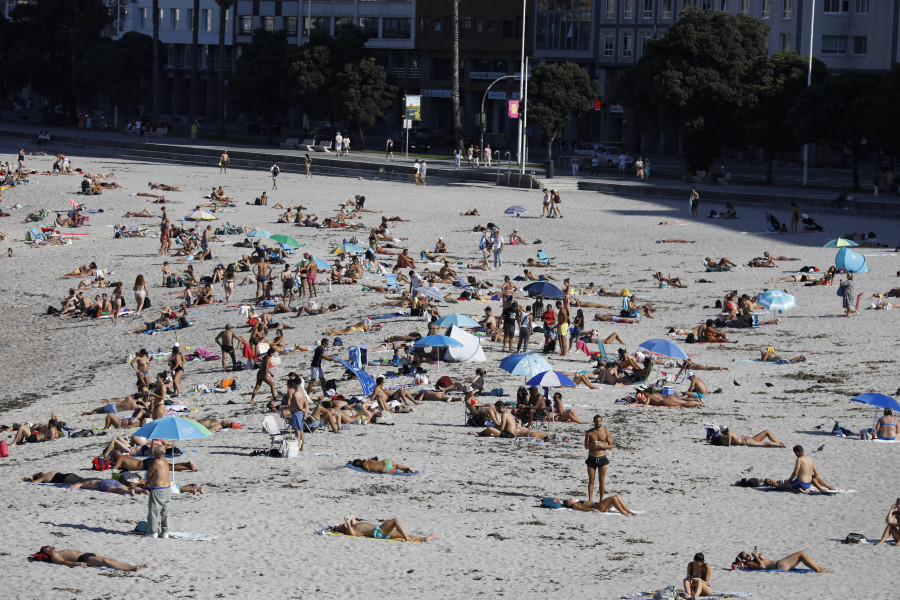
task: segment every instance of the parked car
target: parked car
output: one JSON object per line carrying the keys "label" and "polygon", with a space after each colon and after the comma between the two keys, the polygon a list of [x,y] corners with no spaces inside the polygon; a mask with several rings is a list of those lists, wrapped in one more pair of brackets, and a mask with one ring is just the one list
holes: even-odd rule
{"label": "parked car", "polygon": [[613,167],[617,167],[620,155],[625,154],[626,160],[626,168],[631,168],[634,164],[634,158],[626,152],[624,146],[611,144],[591,143],[581,143],[576,145],[572,155],[577,158],[582,165],[591,165],[594,156],[598,157],[600,166]]}
{"label": "parked car", "polygon": [[247,122],[245,126],[245,132],[250,135],[268,135],[281,136],[281,125],[279,121],[275,120],[268,124],[263,118],[258,118]]}

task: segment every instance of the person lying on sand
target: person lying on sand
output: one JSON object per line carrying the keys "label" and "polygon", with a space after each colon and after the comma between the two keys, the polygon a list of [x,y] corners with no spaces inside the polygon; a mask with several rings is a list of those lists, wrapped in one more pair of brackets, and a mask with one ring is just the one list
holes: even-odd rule
{"label": "person lying on sand", "polygon": [[705,365],[689,360],[682,363],[679,375],[686,370],[688,371],[695,370],[703,370],[726,371],[731,370],[726,367],[722,367]]}
{"label": "person lying on sand", "polygon": [[215,419],[203,418],[205,419],[196,419],[195,421],[202,425],[212,432],[217,432],[223,429],[238,429],[242,428],[239,424],[231,420],[226,420],[224,419],[220,421]]}
{"label": "person lying on sand", "polygon": [[799,261],[803,259],[798,258],[783,256],[774,255],[767,251],[764,251],[763,256],[767,259],[771,260],[788,261]]}
{"label": "person lying on sand", "polygon": [[133,496],[137,494],[150,494],[146,488],[139,486],[131,486],[116,479],[84,479],[86,480],[67,485],[68,489],[73,490],[81,489],[98,491],[99,492]]}
{"label": "person lying on sand", "polygon": [[680,399],[673,396],[667,396],[656,393],[638,392],[636,395],[637,400],[634,405],[686,408],[702,408],[707,406],[702,399],[694,400]]}
{"label": "person lying on sand", "polygon": [[25,443],[34,443],[52,441],[63,437],[62,429],[65,424],[59,421],[54,412],[49,420],[47,425],[36,425],[32,426],[26,423],[19,426],[13,441],[11,445],[17,445]]}
{"label": "person lying on sand", "polygon": [[50,562],[70,567],[104,567],[116,570],[133,572],[150,567],[150,562],[139,565],[132,565],[92,553],[69,549],[61,550],[57,550],[54,546],[48,545],[40,548],[39,554],[48,558],[39,558],[45,562]]}
{"label": "person lying on sand", "polygon": [[524,269],[523,274],[525,280],[530,281],[545,281],[543,280],[557,281],[557,279],[551,275],[547,274],[536,275],[528,270],[529,269]]}
{"label": "person lying on sand", "polygon": [[679,277],[663,277],[661,272],[657,272],[654,277],[657,281],[661,283],[665,283],[672,287],[685,288],[688,286],[683,284]]}
{"label": "person lying on sand", "polygon": [[612,308],[612,306],[598,303],[594,302],[586,301],[576,297],[572,297],[570,300],[570,305],[572,306],[584,308]]}
{"label": "person lying on sand", "polygon": [[29,477],[23,477],[22,481],[30,483],[70,484],[72,484],[84,481],[85,479],[74,473],[64,473],[53,471],[48,472],[38,472]]}
{"label": "person lying on sand", "polygon": [[165,191],[178,192],[182,191],[178,187],[160,183],[149,182],[148,185],[151,189]]}
{"label": "person lying on sand", "polygon": [[334,531],[345,535],[357,537],[367,537],[377,539],[402,539],[408,542],[429,542],[433,540],[435,536],[433,532],[426,536],[417,536],[409,534],[405,531],[399,519],[395,518],[384,522],[380,525],[376,526],[370,523],[360,522],[356,520],[355,514],[351,513],[344,518],[344,523],[334,528]]}
{"label": "person lying on sand", "polygon": [[129,396],[118,398],[112,398],[105,400],[103,405],[95,409],[88,411],[83,411],[81,415],[102,414],[115,414],[119,412],[128,412],[140,408],[147,408],[146,404],[142,399],[141,393],[135,393]]}
{"label": "person lying on sand", "polygon": [[404,388],[393,390],[386,390],[384,386],[384,377],[378,377],[376,380],[376,385],[370,397],[371,401],[377,402],[378,406],[384,411],[391,412],[391,410],[388,406],[388,401],[394,400],[401,401],[407,406],[420,404],[420,400],[416,400],[408,390]]}
{"label": "person lying on sand", "polygon": [[761,351],[761,355],[760,360],[763,362],[777,362],[786,361],[790,363],[807,363],[809,362],[807,358],[803,356],[799,356],[792,359],[788,359],[780,355],[776,354],[772,347],[769,347]]}
{"label": "person lying on sand", "polygon": [[804,551],[796,552],[777,561],[763,557],[755,547],[752,553],[740,552],[736,559],[735,564],[740,563],[743,568],[750,570],[770,570],[789,571],[802,564],[818,573],[831,573],[832,571],[823,568],[817,563]]}
{"label": "person lying on sand", "polygon": [[621,514],[625,516],[635,516],[636,514],[627,507],[622,499],[617,495],[609,496],[598,502],[592,502],[588,501],[582,502],[571,497],[563,502],[563,506],[570,509],[585,512],[599,512],[603,513],[610,512],[614,509]]}
{"label": "person lying on sand", "polygon": [[775,280],[771,283],[805,282],[815,282],[820,281],[821,278],[811,274],[803,273],[798,273],[796,274],[788,275],[780,279]]}
{"label": "person lying on sand", "polygon": [[369,459],[355,459],[348,463],[353,466],[373,473],[382,473],[391,474],[399,472],[408,473],[417,473],[414,469],[400,464],[389,459],[380,460],[376,457]]}
{"label": "person lying on sand", "polygon": [[661,239],[656,241],[656,243],[696,243],[696,241],[692,240],[679,239],[675,238],[667,238]]}
{"label": "person lying on sand", "polygon": [[729,267],[733,267],[737,266],[735,263],[724,257],[720,258],[719,261],[715,261],[709,257],[704,257],[704,263],[707,267],[715,269],[720,268]]}
{"label": "person lying on sand", "polygon": [[782,448],[786,447],[785,444],[779,441],[770,430],[765,430],[753,436],[743,435],[739,435],[732,432],[725,428],[719,434],[710,440],[711,445],[720,446],[729,446],[768,447]]}
{"label": "person lying on sand", "polygon": [[473,208],[460,214],[460,216],[481,216],[479,212],[476,208]]}
{"label": "person lying on sand", "polygon": [[[145,471],[152,466],[154,459],[151,455],[143,460],[129,455],[123,454],[117,451],[113,451],[110,456],[112,464],[110,468],[114,470],[141,471]],[[197,466],[192,460],[187,462],[175,463],[173,466],[170,462],[170,470],[179,471],[199,471]]]}
{"label": "person lying on sand", "polygon": [[95,274],[97,272],[98,268],[95,262],[92,262],[88,265],[84,265],[74,270],[68,274],[60,276],[60,279],[75,278],[81,278],[86,276]]}
{"label": "person lying on sand", "polygon": [[658,223],[660,224],[658,225],[683,225],[687,224],[685,222],[673,221],[663,221]]}
{"label": "person lying on sand", "polygon": [[343,329],[328,328],[324,334],[328,336],[343,335],[351,333],[369,332],[373,327],[372,320],[367,318],[362,321]]}
{"label": "person lying on sand", "polygon": [[531,268],[558,268],[558,266],[552,264],[539,261],[533,258],[528,258],[524,266]]}
{"label": "person lying on sand", "polygon": [[767,257],[756,257],[752,259],[748,262],[748,267],[761,268],[774,268],[778,266],[775,262],[771,256]]}
{"label": "person lying on sand", "polygon": [[138,212],[134,212],[130,211],[125,213],[124,217],[141,218],[153,218],[156,216],[152,214],[148,209],[144,209]]}

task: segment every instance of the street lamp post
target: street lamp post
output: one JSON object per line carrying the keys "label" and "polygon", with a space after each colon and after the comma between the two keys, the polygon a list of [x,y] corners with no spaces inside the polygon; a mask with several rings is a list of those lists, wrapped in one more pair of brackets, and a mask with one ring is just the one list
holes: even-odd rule
{"label": "street lamp post", "polygon": [[[813,55],[814,30],[815,8],[815,0],[812,0],[810,26],[810,37],[809,58],[808,77],[807,86],[810,87],[812,79]],[[808,183],[809,142],[804,144],[803,163],[803,172],[802,183],[805,188]]]}
{"label": "street lamp post", "polygon": [[[520,68],[520,83],[519,100],[521,105],[524,93],[525,71],[525,42],[526,20],[526,10],[527,0],[523,0],[522,25],[521,55]],[[525,166],[523,148],[524,150],[523,137],[524,129],[522,119],[518,119],[518,144],[520,168],[520,173],[524,174]]]}
{"label": "street lamp post", "polygon": [[498,82],[505,79],[514,78],[516,75],[505,75],[498,78],[491,82],[486,89],[483,95],[481,106],[480,119],[481,123],[480,130],[481,134],[480,139],[480,146],[482,153],[484,148],[484,136],[486,128],[485,109],[485,104],[488,93],[493,86]]}

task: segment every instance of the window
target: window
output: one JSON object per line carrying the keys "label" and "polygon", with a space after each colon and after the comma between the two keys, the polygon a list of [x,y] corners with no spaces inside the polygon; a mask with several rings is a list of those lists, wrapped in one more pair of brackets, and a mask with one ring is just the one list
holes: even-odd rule
{"label": "window", "polygon": [[419,27],[418,31],[420,35],[426,35],[430,32],[431,24],[431,18],[427,16],[419,16]]}
{"label": "window", "polygon": [[212,31],[212,9],[204,9],[202,15],[202,19],[200,27],[203,31],[210,32]]}
{"label": "window", "polygon": [[[556,10],[539,10],[536,15],[535,26],[536,48],[541,49],[568,50],[591,50],[593,36],[591,27],[592,17],[592,3],[582,0],[559,0],[552,5]],[[522,19],[518,16],[517,23],[518,30],[521,34]],[[550,4],[550,0],[544,0],[544,4],[538,4],[545,7]],[[598,37],[598,43],[602,40]]]}
{"label": "window", "polygon": [[181,26],[180,19],[181,13],[180,9],[170,9],[170,17],[171,29],[174,31],[178,31]]}
{"label": "window", "polygon": [[603,56],[608,57],[613,57],[615,54],[614,42],[615,38],[614,35],[608,34],[604,36]]}
{"label": "window", "polygon": [[434,20],[433,29],[434,33],[440,33],[442,30],[442,26],[443,22],[442,19],[438,18]]}
{"label": "window", "polygon": [[849,14],[849,0],[825,0],[824,5],[824,12],[827,14]]}
{"label": "window", "polygon": [[487,18],[487,34],[497,34],[499,30],[499,17],[494,16]]}
{"label": "window", "polygon": [[714,10],[714,5],[713,0],[701,0],[700,9],[703,11],[709,11]]}
{"label": "window", "polygon": [[292,36],[296,36],[298,29],[298,17],[284,17],[284,28],[287,35]]}
{"label": "window", "polygon": [[606,0],[605,9],[605,17],[608,19],[616,19],[616,11],[615,0]]}
{"label": "window", "polygon": [[749,0],[740,0],[740,7],[739,12],[745,14],[749,14],[750,10],[749,4]]}
{"label": "window", "polygon": [[275,16],[263,16],[262,19],[262,28],[266,31],[275,31]]}
{"label": "window", "polygon": [[515,20],[513,16],[504,16],[503,21],[503,37],[514,37],[515,31]]}
{"label": "window", "polygon": [[863,55],[867,54],[867,36],[854,36],[853,39],[853,55]]}
{"label": "window", "polygon": [[340,33],[345,32],[351,29],[353,25],[353,21],[352,17],[335,17],[335,22],[334,26],[335,30],[335,35],[338,35]]}
{"label": "window", "polygon": [[379,34],[379,17],[359,17],[359,26],[369,38],[377,38]]}
{"label": "window", "polygon": [[653,0],[643,0],[643,4],[642,17],[644,19],[652,19],[653,15]]}
{"label": "window", "polygon": [[634,19],[634,0],[624,0],[623,5],[624,3],[624,16],[623,14],[624,19]]}
{"label": "window", "polygon": [[822,41],[821,54],[846,54],[848,49],[848,36],[822,35]]}
{"label": "window", "polygon": [[474,59],[471,61],[472,71],[479,72],[502,73],[507,73],[507,63],[505,60],[495,59]]}
{"label": "window", "polygon": [[240,28],[239,32],[242,34],[252,34],[253,23],[252,16],[242,16],[240,19]]}
{"label": "window", "polygon": [[[329,33],[331,32],[331,17],[312,17],[311,21],[308,17],[305,20],[308,25],[311,25],[311,29],[322,31]],[[377,37],[377,28],[376,31],[376,35],[371,37]]]}
{"label": "window", "polygon": [[140,8],[140,30],[144,30],[148,28],[148,15],[147,17],[148,9],[146,8]]}
{"label": "window", "polygon": [[451,60],[448,58],[434,58],[432,61],[432,79],[437,80],[450,80],[452,77],[452,73]]}
{"label": "window", "polygon": [[793,10],[793,0],[784,0],[782,15],[782,19],[791,19]]}
{"label": "window", "polygon": [[661,5],[661,15],[663,19],[672,19],[672,6],[673,0],[662,0]]}
{"label": "window", "polygon": [[479,19],[474,22],[474,32],[477,34],[482,34],[484,31],[484,20],[480,19]]}
{"label": "window", "polygon": [[780,50],[787,52],[791,51],[791,37],[790,33],[782,33],[780,36]]}
{"label": "window", "polygon": [[633,34],[623,34],[622,55],[624,57],[633,57]]}
{"label": "window", "polygon": [[771,15],[771,0],[761,0],[760,5],[760,19],[769,19]]}
{"label": "window", "polygon": [[392,18],[384,17],[382,24],[382,37],[386,39],[411,39],[411,18]]}
{"label": "window", "polygon": [[[194,13],[193,9],[186,9],[185,12],[186,13],[185,20],[185,25],[184,29],[187,31],[193,31],[193,23]],[[199,29],[199,24],[198,27]]]}
{"label": "window", "polygon": [[727,12],[728,10],[728,0],[720,0],[720,4],[719,9],[720,11]]}
{"label": "window", "polygon": [[[164,27],[165,19],[165,9],[159,9],[158,14],[158,24],[160,31],[162,31]],[[151,22],[151,26],[152,28],[152,24]]]}
{"label": "window", "polygon": [[869,0],[856,0],[855,11],[856,14],[865,14],[869,13]]}
{"label": "window", "polygon": [[462,16],[459,18],[460,34],[463,35],[470,35],[472,31],[472,16]]}

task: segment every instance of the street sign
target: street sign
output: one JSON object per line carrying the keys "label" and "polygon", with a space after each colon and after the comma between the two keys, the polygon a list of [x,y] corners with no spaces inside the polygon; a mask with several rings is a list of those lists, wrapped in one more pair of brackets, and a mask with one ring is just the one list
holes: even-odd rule
{"label": "street sign", "polygon": [[404,119],[403,122],[403,127],[404,129],[408,129],[412,127],[412,119]]}

